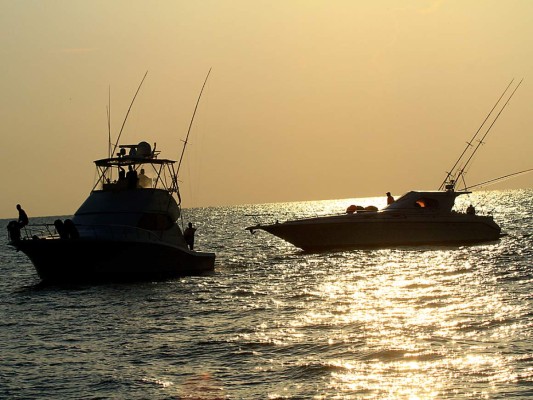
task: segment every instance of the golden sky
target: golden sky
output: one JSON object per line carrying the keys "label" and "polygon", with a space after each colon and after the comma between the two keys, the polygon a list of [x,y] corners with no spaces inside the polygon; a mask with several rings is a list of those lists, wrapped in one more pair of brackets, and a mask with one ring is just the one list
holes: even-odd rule
{"label": "golden sky", "polygon": [[[532,167],[533,87],[533,0],[459,0],[453,1],[371,0],[278,0],[147,1],[127,0],[0,0],[1,75],[0,114],[1,133],[0,158],[4,182],[0,204],[0,218],[16,217],[15,204],[21,203],[30,216],[72,215],[91,190],[95,176],[94,160],[106,157],[108,132],[106,111],[110,87],[112,136],[117,136],[133,96],[146,70],[148,75],[132,109],[121,138],[123,143],[156,142],[162,157],[178,159],[202,82],[211,67],[212,71],[197,113],[180,175],[184,207],[380,196],[390,190],[395,196],[412,189],[436,189],[511,79],[525,80],[489,134],[467,176],[467,183],[473,184]],[[533,188],[533,173],[486,188]]]}

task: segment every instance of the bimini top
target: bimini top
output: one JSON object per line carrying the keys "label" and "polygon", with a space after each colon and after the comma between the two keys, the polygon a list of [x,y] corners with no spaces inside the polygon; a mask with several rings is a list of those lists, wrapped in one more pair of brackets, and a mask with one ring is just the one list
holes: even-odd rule
{"label": "bimini top", "polygon": [[122,165],[130,165],[150,163],[155,164],[174,164],[176,161],[168,159],[151,159],[135,157],[130,157],[126,158],[110,158],[102,159],[94,161],[95,165],[99,167],[110,167]]}
{"label": "bimini top", "polygon": [[120,151],[115,155],[117,156],[94,161],[97,167],[110,167],[122,165],[129,165],[149,163],[156,164],[172,164],[176,161],[168,159],[158,159],[159,151],[156,151],[156,145],[154,145],[154,149],[152,149],[149,143],[143,141],[135,145],[119,145]]}
{"label": "bimini top", "polygon": [[445,191],[410,191],[403,195],[394,202],[386,207],[382,212],[391,211],[404,211],[408,210],[419,211],[450,212],[454,205],[456,198],[461,195],[471,193],[466,191],[456,192],[452,190]]}
{"label": "bimini top", "polygon": [[[178,193],[177,173],[174,167],[175,161],[168,159],[159,159],[158,156],[160,152],[155,150],[156,144],[153,149],[149,143],[143,141],[134,145],[119,145],[119,150],[114,157],[110,157],[94,161],[97,168],[97,178],[93,190],[114,191],[137,189],[163,189],[171,193]],[[127,176],[126,169],[135,176],[133,186]]]}

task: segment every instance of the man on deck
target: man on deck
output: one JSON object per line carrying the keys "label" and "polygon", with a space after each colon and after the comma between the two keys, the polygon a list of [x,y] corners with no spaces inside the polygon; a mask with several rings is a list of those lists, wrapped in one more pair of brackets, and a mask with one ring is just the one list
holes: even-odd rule
{"label": "man on deck", "polygon": [[28,225],[29,221],[29,219],[26,213],[22,208],[20,204],[17,204],[16,207],[19,213],[18,221],[19,227],[20,228],[24,227],[24,226]]}

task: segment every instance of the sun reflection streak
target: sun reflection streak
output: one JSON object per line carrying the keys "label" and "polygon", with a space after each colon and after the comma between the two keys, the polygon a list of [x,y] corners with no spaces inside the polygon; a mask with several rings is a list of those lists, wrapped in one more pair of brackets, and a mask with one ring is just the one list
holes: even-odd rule
{"label": "sun reflection streak", "polygon": [[[415,371],[420,368],[406,368],[399,365],[388,366],[378,363],[372,366],[370,370],[360,370],[356,367],[350,372],[342,374],[332,372],[330,386],[340,393],[367,393],[363,397],[367,399],[437,399],[442,386],[436,379],[430,379],[422,373]],[[393,372],[391,377],[384,381],[383,376],[384,373],[390,373],[392,368]]]}
{"label": "sun reflection streak", "polygon": [[[481,279],[469,261],[451,263],[444,251],[429,251],[412,263],[391,261],[390,254],[387,262],[373,266],[374,271],[363,280],[355,270],[346,271],[346,265],[341,269],[342,273],[332,273],[312,290],[307,290],[312,299],[301,308],[303,312],[288,322],[293,331],[277,332],[285,336],[284,343],[305,340],[307,336],[296,333],[312,329],[328,329],[325,344],[335,347],[337,343],[353,343],[352,354],[340,359],[330,359],[327,364],[337,369],[330,374],[329,387],[339,394],[339,398],[351,398],[349,394],[357,394],[353,398],[384,399],[436,399],[452,393],[465,397],[485,398],[490,394],[490,384],[512,381],[516,376],[507,359],[496,352],[489,355],[475,354],[476,347],[469,344],[467,348],[463,342],[473,335],[480,337],[475,324],[483,328],[520,311],[514,306],[505,305],[497,292],[480,294]],[[462,377],[479,381],[478,387],[457,389],[449,385]],[[480,353],[491,345],[484,340],[497,340],[508,333],[492,330],[479,344]],[[504,329],[512,330],[512,324]],[[466,347],[471,353],[464,354]]]}
{"label": "sun reflection streak", "polygon": [[[275,274],[270,281],[268,301],[256,306],[268,310],[276,315],[268,323],[258,322],[253,332],[238,334],[236,341],[245,340],[252,343],[253,349],[260,346],[254,356],[265,360],[263,370],[310,380],[323,381],[326,388],[314,398],[371,399],[406,399],[485,398],[498,391],[497,387],[531,375],[531,371],[517,371],[512,359],[504,350],[510,338],[522,335],[528,327],[520,323],[520,316],[529,313],[527,304],[509,300],[509,295],[498,287],[499,278],[491,260],[500,255],[501,249],[496,246],[483,245],[475,247],[359,250],[329,254],[308,254],[294,253],[288,248],[276,263]],[[272,398],[290,396],[290,392],[280,387],[271,392]],[[282,284],[286,281],[293,282],[290,291]],[[290,353],[289,357],[276,357],[283,351]]]}
{"label": "sun reflection streak", "polygon": [[[335,372],[331,374],[330,387],[342,393],[369,393],[363,398],[418,399],[434,399],[439,398],[446,387],[446,382],[451,379],[463,375],[479,375],[480,388],[482,383],[503,383],[512,382],[516,377],[508,371],[503,371],[489,379],[489,372],[499,369],[503,360],[476,355],[468,355],[451,360],[415,361],[411,360],[405,361],[401,360],[386,362],[377,361],[372,363],[364,362],[358,363],[338,361],[334,363],[346,372]],[[488,398],[487,390],[481,389],[475,390],[476,398]],[[382,376],[389,377],[384,381]]]}

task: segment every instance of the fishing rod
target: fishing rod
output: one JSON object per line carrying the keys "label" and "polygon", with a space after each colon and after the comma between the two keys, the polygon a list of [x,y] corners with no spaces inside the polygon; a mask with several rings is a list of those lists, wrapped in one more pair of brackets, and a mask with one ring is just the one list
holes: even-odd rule
{"label": "fishing rod", "polygon": [[113,151],[110,153],[112,154],[114,153],[117,147],[124,127],[129,114],[133,104],[142,85],[147,75],[148,71],[146,71],[146,72],[140,83],[134,96],[127,112],[121,128],[115,144],[114,143]]}
{"label": "fishing rod", "polygon": [[108,158],[111,158],[111,122],[110,118],[111,114],[111,90],[109,85],[108,98],[107,116],[108,128]]}
{"label": "fishing rod", "polygon": [[181,165],[188,142],[188,140],[192,126],[198,106],[205,86],[209,77],[212,68],[210,68],[205,79],[203,84],[195,106],[194,110],[189,126],[185,141],[183,147],[182,151],[177,168],[175,176],[176,180],[178,176]]}
{"label": "fishing rod", "polygon": [[465,174],[465,170],[474,156],[481,145],[484,144],[484,140],[507,105],[523,81],[523,78],[515,88],[493,121],[481,139],[479,140],[477,145],[468,159],[464,165],[458,173],[457,176],[462,176]]}
{"label": "fishing rod", "polygon": [[446,177],[440,186],[438,190],[442,190],[448,180],[455,170],[455,169],[465,154],[468,150],[473,144],[473,142],[490,116],[501,100],[515,79],[513,78],[501,95],[482,123],[471,139],[467,143],[467,145],[464,150],[455,163],[448,173]]}
{"label": "fishing rod", "polygon": [[[196,113],[203,91],[209,77],[212,68],[210,68],[205,79],[198,97],[193,113],[189,126],[185,141],[183,147],[182,151],[176,171],[173,178],[173,183],[178,199],[178,206],[181,206],[181,200],[182,202],[181,196],[179,191],[178,180],[178,176],[181,165],[184,155],[186,147],[188,143],[188,140],[192,126]],[[180,211],[180,215],[182,228],[182,230],[184,225],[183,220],[183,215]]]}
{"label": "fishing rod", "polygon": [[490,183],[495,183],[498,181],[518,175],[526,173],[533,171],[533,167],[529,169],[514,173],[505,175],[498,178],[493,179],[465,188],[465,190],[470,190],[477,187],[483,186]]}

